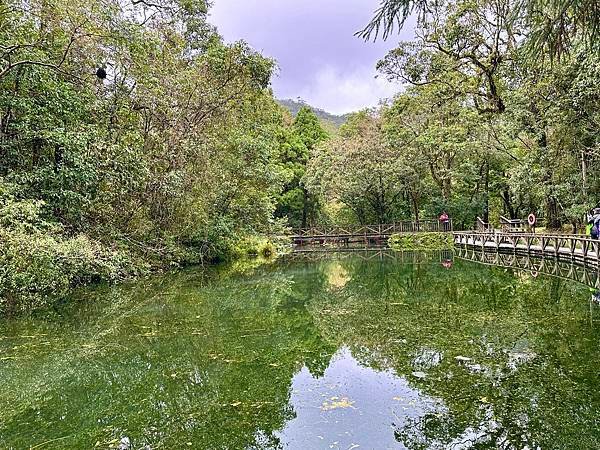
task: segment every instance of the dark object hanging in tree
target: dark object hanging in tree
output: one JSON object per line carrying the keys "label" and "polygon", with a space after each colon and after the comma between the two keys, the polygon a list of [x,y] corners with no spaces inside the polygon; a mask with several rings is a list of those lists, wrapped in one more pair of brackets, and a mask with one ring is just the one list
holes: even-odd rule
{"label": "dark object hanging in tree", "polygon": [[96,72],[97,77],[102,80],[103,80],[106,78],[107,74],[105,69],[101,67],[99,67]]}

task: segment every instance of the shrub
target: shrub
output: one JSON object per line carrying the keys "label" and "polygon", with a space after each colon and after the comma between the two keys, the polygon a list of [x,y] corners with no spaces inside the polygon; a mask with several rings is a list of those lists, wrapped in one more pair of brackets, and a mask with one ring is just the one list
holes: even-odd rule
{"label": "shrub", "polygon": [[446,233],[430,232],[432,233],[421,233],[399,234],[392,235],[389,239],[388,243],[392,249],[399,251],[426,250],[443,250],[455,248],[452,234]]}

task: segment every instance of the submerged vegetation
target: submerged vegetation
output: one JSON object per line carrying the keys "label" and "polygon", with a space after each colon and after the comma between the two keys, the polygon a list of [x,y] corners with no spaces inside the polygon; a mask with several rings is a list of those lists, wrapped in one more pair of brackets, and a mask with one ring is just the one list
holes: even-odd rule
{"label": "submerged vegetation", "polygon": [[597,448],[600,444],[597,413],[600,403],[597,380],[600,369],[598,307],[587,303],[589,292],[585,286],[561,279],[456,260],[451,267],[433,261],[402,264],[401,259],[372,259],[365,260],[353,257],[315,262],[299,260],[255,267],[221,267],[166,275],[129,285],[95,288],[77,292],[70,302],[40,311],[31,317],[0,322],[0,441],[8,448],[27,448],[44,443],[47,448],[116,448],[125,436],[134,448],[209,448],[214,449],[347,448],[450,448],[460,442],[467,448]]}

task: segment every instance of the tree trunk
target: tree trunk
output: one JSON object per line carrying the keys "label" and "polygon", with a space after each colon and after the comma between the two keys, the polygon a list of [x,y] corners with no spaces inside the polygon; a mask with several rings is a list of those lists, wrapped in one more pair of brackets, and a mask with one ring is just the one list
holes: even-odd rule
{"label": "tree trunk", "polygon": [[501,197],[503,201],[505,208],[505,210],[508,215],[511,219],[513,219],[517,218],[517,213],[512,203],[512,200],[510,196],[510,193],[508,185],[505,185],[501,194]]}
{"label": "tree trunk", "polygon": [[415,220],[416,223],[420,222],[419,221],[419,207],[417,195],[413,192],[410,193],[413,205]]}
{"label": "tree trunk", "polygon": [[547,221],[546,226],[551,229],[556,229],[560,228],[562,224],[558,216],[558,204],[556,198],[551,194],[547,197],[546,208],[546,215]]}
{"label": "tree trunk", "polygon": [[483,220],[487,223],[489,223],[489,162],[486,161],[485,165],[484,178],[484,201]]}
{"label": "tree trunk", "polygon": [[301,228],[307,228],[308,210],[308,193],[304,187],[302,187],[303,197],[302,219],[301,224]]}

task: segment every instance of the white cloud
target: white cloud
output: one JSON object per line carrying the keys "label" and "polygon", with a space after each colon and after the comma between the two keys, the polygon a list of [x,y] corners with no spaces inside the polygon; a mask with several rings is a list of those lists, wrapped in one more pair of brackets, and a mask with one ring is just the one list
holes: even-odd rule
{"label": "white cloud", "polygon": [[375,78],[375,71],[369,68],[359,68],[350,72],[344,71],[328,66],[318,71],[314,76],[314,80],[300,91],[299,96],[313,106],[320,108],[332,113],[339,114],[356,111],[368,107],[377,106],[381,99],[391,98],[401,90],[401,85],[388,82],[383,78]]}

